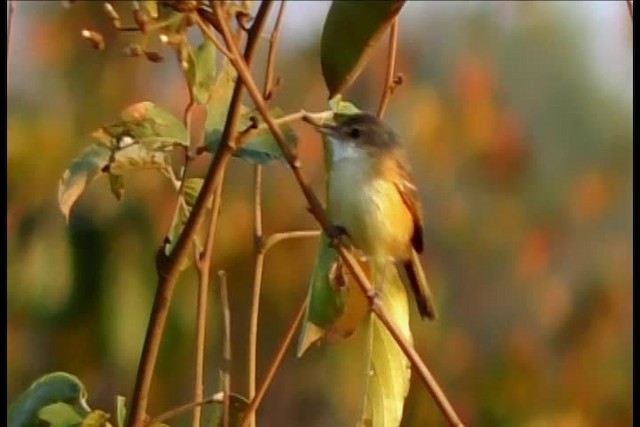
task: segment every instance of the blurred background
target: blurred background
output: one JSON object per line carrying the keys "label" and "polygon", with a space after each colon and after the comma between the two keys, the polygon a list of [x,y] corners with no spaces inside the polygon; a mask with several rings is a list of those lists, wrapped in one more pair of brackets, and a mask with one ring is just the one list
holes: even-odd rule
{"label": "blurred background", "polygon": [[[420,322],[412,304],[414,344],[468,426],[627,426],[632,424],[632,25],[625,2],[408,2],[401,12],[398,69],[406,80],[391,98],[386,117],[409,147],[426,219],[424,263],[441,315],[436,323]],[[121,55],[132,36],[111,31],[100,2],[79,2],[67,10],[58,2],[17,2],[8,78],[7,290],[8,302],[7,349],[8,403],[40,375],[57,369],[74,373],[88,386],[90,406],[113,412],[116,393],[130,397],[156,282],[153,255],[169,227],[175,199],[169,182],[155,171],[128,175],[123,201],[113,199],[106,179],[97,180],[78,201],[67,225],[57,206],[57,181],[69,163],[89,142],[88,134],[132,103],[150,99],[180,117],[188,99],[180,70],[170,51],[161,51],[168,59],[159,65]],[[314,347],[298,360],[290,350],[258,414],[261,426],[353,426],[360,399],[361,352],[357,337],[338,345]],[[234,159],[227,173],[213,267],[228,272],[232,314],[232,390],[246,395],[247,333],[252,274],[252,166]],[[287,4],[276,71],[283,81],[272,103],[288,112],[327,110],[327,94],[319,68],[319,39],[329,2],[293,2]],[[264,276],[258,368],[258,383],[306,291],[318,240],[285,242],[268,253]],[[196,285],[195,274],[188,270],[178,283],[153,384],[152,415],[192,399]],[[279,163],[265,169],[264,216],[266,232],[317,228],[290,172]],[[364,109],[376,110],[385,75],[386,38],[346,97]],[[423,385],[413,377],[403,419],[403,426],[444,425],[444,420]],[[211,286],[207,355],[207,394],[217,390],[221,345],[218,283]],[[320,195],[324,194],[321,144],[315,133],[302,124],[296,125],[304,168]],[[103,32],[108,46],[96,52],[79,35],[86,26]],[[267,38],[254,68],[261,83]],[[189,414],[172,425],[190,425]],[[127,16],[129,4],[115,5]],[[192,173],[203,176],[204,163]]]}

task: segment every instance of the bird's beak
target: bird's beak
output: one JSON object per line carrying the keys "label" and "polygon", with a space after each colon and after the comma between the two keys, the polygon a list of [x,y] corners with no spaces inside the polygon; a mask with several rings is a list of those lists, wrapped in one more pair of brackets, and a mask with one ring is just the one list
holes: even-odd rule
{"label": "bird's beak", "polygon": [[334,137],[338,137],[339,133],[338,126],[337,126],[333,124],[323,124],[316,127],[317,130],[324,135]]}

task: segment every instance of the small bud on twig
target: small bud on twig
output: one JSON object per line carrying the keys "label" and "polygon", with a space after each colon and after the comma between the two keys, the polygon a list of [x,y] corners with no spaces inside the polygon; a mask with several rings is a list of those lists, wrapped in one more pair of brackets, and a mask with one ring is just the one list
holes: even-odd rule
{"label": "small bud on twig", "polygon": [[153,51],[144,51],[144,54],[149,61],[156,63],[163,62],[164,58],[160,53]]}
{"label": "small bud on twig", "polygon": [[103,50],[105,48],[105,44],[103,36],[99,33],[91,30],[83,29],[81,32],[82,37],[89,41],[95,49],[99,50]]}
{"label": "small bud on twig", "polygon": [[114,28],[116,29],[120,29],[121,27],[121,23],[120,18],[118,14],[113,7],[110,2],[104,2],[104,10],[107,15],[111,21]]}
{"label": "small bud on twig", "polygon": [[140,9],[138,8],[139,9],[134,9],[133,16],[134,14],[134,20],[141,31],[142,33],[146,33],[147,32],[149,20],[145,13]]}
{"label": "small bud on twig", "polygon": [[143,55],[143,51],[140,45],[135,43],[124,48],[124,54],[131,57],[138,57]]}

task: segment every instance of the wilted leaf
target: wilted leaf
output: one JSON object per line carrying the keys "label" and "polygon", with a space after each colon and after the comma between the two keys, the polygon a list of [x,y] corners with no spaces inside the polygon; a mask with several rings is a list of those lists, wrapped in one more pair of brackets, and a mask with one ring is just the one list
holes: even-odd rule
{"label": "wilted leaf", "polygon": [[[376,317],[371,314],[369,359],[364,365],[368,366],[364,402],[363,413],[359,424],[371,427],[399,427],[402,417],[404,402],[409,390],[411,371],[410,363],[382,322]],[[382,289],[380,298],[388,316],[404,335],[406,339],[412,342],[412,338],[409,323],[409,308],[406,292],[394,265],[390,264],[376,269],[385,273],[382,286],[376,285],[377,289]],[[376,277],[384,277],[378,273]]]}
{"label": "wilted leaf", "polygon": [[404,4],[404,0],[384,1],[370,1],[366,3],[366,8],[361,1],[348,0],[332,1],[332,3],[325,21],[321,41],[321,63],[323,76],[330,94],[328,98],[332,98],[337,94],[342,93],[355,79],[361,71],[371,53],[373,47],[397,15]]}
{"label": "wilted leaf", "polygon": [[80,427],[83,423],[83,417],[77,413],[75,409],[70,404],[58,402],[44,407],[38,413],[38,418],[46,423],[51,427]]}
{"label": "wilted leaf", "polygon": [[187,132],[182,123],[171,114],[149,102],[141,102],[125,109],[117,122],[100,128],[91,134],[95,142],[85,149],[80,156],[73,160],[59,182],[58,201],[61,210],[67,220],[72,206],[86,188],[89,183],[103,173],[109,173],[111,189],[115,197],[119,199],[124,194],[124,179],[122,175],[130,170],[149,169],[166,169],[169,165],[169,153],[177,146],[189,147]]}
{"label": "wilted leaf", "polygon": [[35,424],[38,418],[38,414],[41,409],[55,403],[65,403],[74,407],[76,411],[80,411],[87,413],[90,411],[86,403],[87,394],[84,386],[75,376],[62,372],[55,372],[43,376],[37,380],[17,398],[15,402],[10,406],[7,419],[9,427],[16,427],[31,426]]}
{"label": "wilted leaf", "polygon": [[[236,76],[235,69],[230,65],[229,61],[225,61],[223,67],[218,76],[214,85],[208,105],[205,141],[205,146],[208,152],[215,152],[220,142],[227,115]],[[241,158],[252,163],[263,164],[279,159],[283,159],[282,151],[270,131],[264,127],[260,129],[249,129],[253,124],[257,124],[258,113],[251,110],[243,104],[240,108],[240,116],[238,126],[239,130],[247,129],[246,138],[235,152],[234,157]],[[291,149],[297,145],[297,137],[292,127],[284,124],[281,129],[285,137],[285,141]],[[282,117],[282,111],[276,108],[269,112],[275,118]]]}
{"label": "wilted leaf", "polygon": [[70,166],[63,174],[59,182],[58,199],[59,206],[65,217],[68,221],[69,212],[72,206],[88,185],[92,181],[102,172],[102,170],[109,162],[111,151],[103,146],[95,144],[86,148],[81,155],[72,161]]}

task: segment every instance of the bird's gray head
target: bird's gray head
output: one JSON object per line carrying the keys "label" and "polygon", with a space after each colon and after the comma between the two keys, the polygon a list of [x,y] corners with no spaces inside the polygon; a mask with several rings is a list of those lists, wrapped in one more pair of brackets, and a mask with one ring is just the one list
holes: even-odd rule
{"label": "bird's gray head", "polygon": [[389,126],[372,114],[364,112],[360,113],[347,115],[339,114],[334,115],[335,124],[324,124],[317,128],[322,133],[328,136],[332,143],[334,151],[338,151],[346,157],[353,157],[349,154],[349,150],[363,150],[371,154],[394,150],[400,146],[399,140],[396,134]]}

